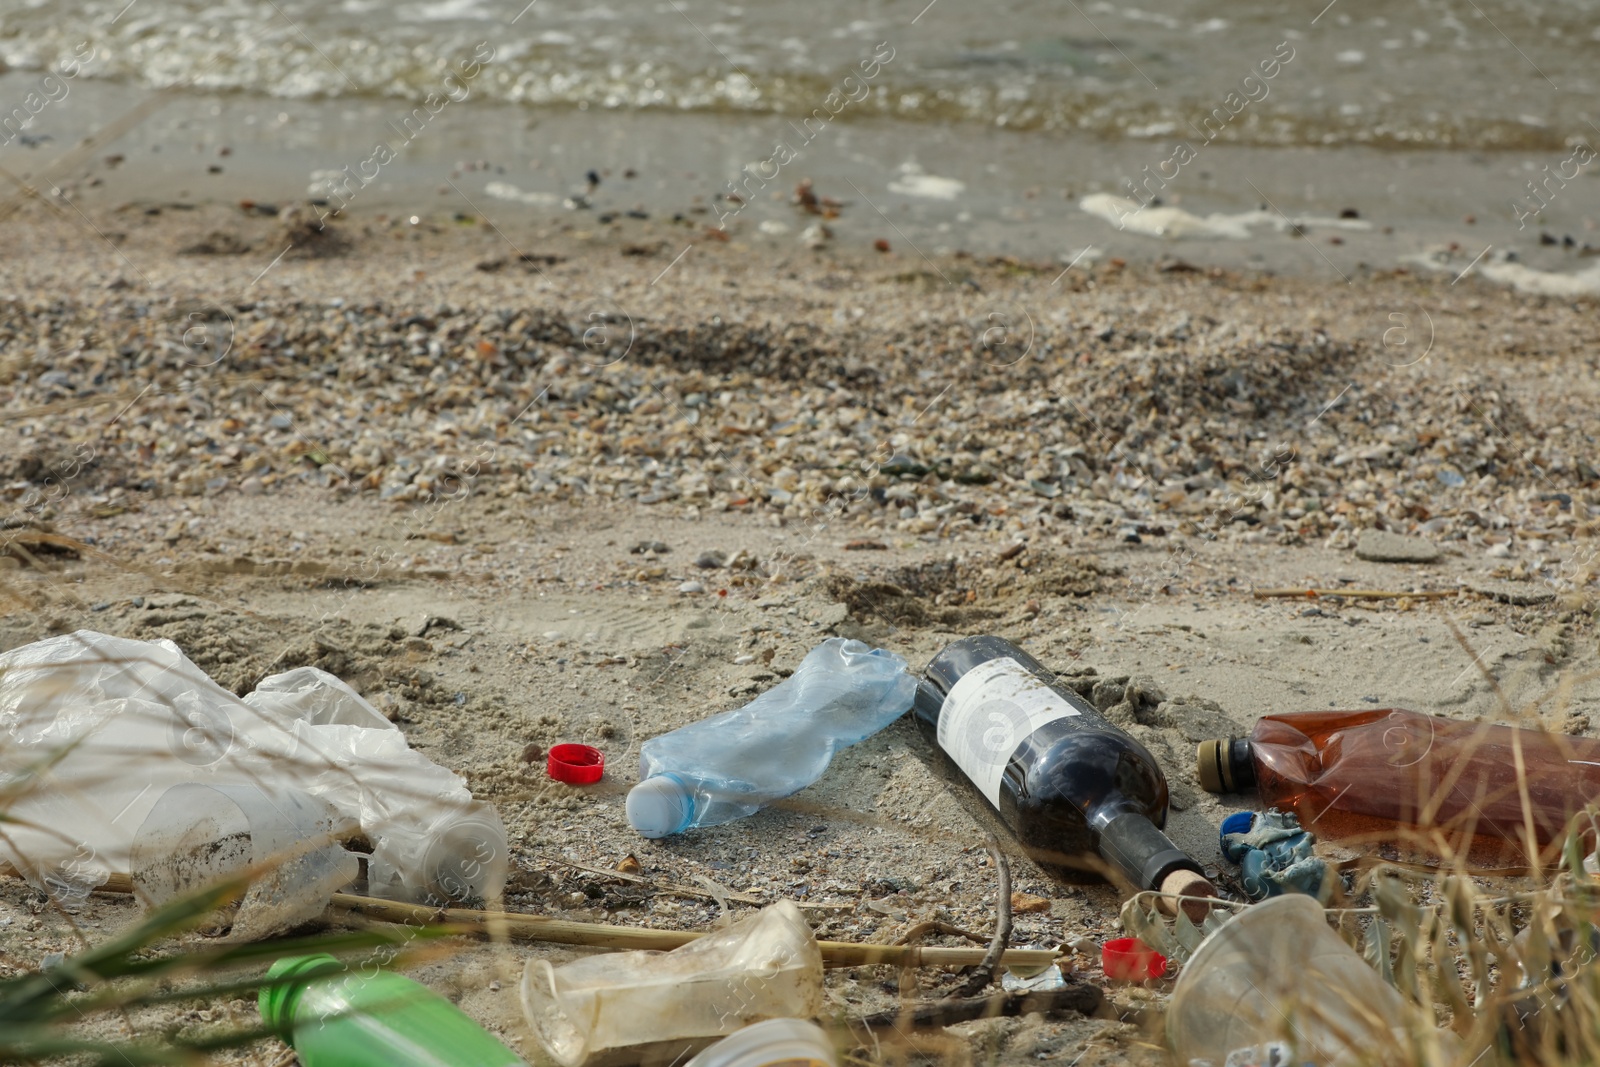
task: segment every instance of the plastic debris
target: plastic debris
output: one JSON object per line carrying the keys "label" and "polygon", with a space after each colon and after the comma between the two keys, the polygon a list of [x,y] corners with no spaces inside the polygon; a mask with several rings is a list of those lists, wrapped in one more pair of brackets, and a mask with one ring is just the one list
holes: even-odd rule
{"label": "plastic debris", "polygon": [[649,740],[641,746],[640,782],[627,794],[626,811],[630,824],[646,837],[656,838],[742,818],[819,780],[837,751],[882,730],[910,708],[916,684],[901,657],[858,641],[832,637],[808,653],[793,675],[746,705]]}
{"label": "plastic debris", "polygon": [[1165,956],[1135,938],[1118,938],[1106,942],[1102,947],[1102,968],[1107,978],[1122,981],[1140,982],[1158,979],[1167,974],[1168,962]]}
{"label": "plastic debris", "polygon": [[677,1042],[679,1047],[694,1047],[695,1040],[730,1034],[751,1022],[778,1017],[811,1018],[822,1010],[822,956],[817,943],[797,906],[784,900],[734,924],[668,952],[636,951],[597,955],[557,967],[540,958],[527,962],[521,988],[523,1008],[531,1027],[546,1051],[564,1067],[578,1067],[596,1054],[610,1049]]}
{"label": "plastic debris", "polygon": [[[349,968],[329,954],[282,958],[267,971],[268,980],[281,980],[260,990],[257,1006],[264,1022],[295,1050],[302,1067],[527,1067],[523,1060],[438,993],[404,976],[384,971]],[[288,981],[302,974],[304,980]]]}
{"label": "plastic debris", "polygon": [[231,920],[230,940],[247,941],[282,934],[319,916],[332,894],[355,880],[360,870],[356,856],[345,851],[331,836],[338,815],[326,801],[298,790],[267,790],[251,784],[206,785],[189,783],[173,786],[162,795],[141,824],[130,849],[130,873],[135,891],[152,906],[159,906],[195,888],[251,871],[251,882]]}
{"label": "plastic debris", "polygon": [[1303,893],[1325,903],[1331,895],[1335,880],[1329,877],[1326,861],[1313,854],[1314,836],[1300,827],[1298,819],[1293,813],[1272,809],[1265,812],[1239,812],[1226,817],[1221,826],[1221,848],[1224,856],[1240,866],[1240,880],[1247,898],[1258,901],[1287,892]]}
{"label": "plastic debris", "polygon": [[1008,970],[1002,975],[1001,986],[1004,991],[1010,993],[1045,992],[1057,991],[1066,988],[1066,981],[1059,964],[1052,964],[1037,973],[1025,976],[1019,975]]}
{"label": "plastic debris", "polygon": [[1208,935],[1188,961],[1176,983],[1165,1014],[1168,1041],[1180,1064],[1219,1067],[1297,1067],[1309,1063],[1322,1067],[1399,1067],[1416,1063],[1454,1063],[1450,1053],[1459,1047],[1451,1033],[1435,1030],[1431,1013],[1413,1012],[1403,997],[1329,927],[1322,908],[1308,896],[1292,892],[1249,907]]}
{"label": "plastic debris", "polygon": [[796,1019],[774,1019],[751,1025],[709,1047],[690,1060],[686,1067],[818,1067],[838,1067],[838,1057],[825,1032],[814,1023]]}
{"label": "plastic debris", "polygon": [[547,753],[547,773],[550,778],[561,783],[575,785],[588,785],[600,780],[604,773],[604,756],[598,749],[582,744],[567,743],[552,746]]}
{"label": "plastic debris", "polygon": [[[0,858],[61,901],[80,900],[116,872],[130,870],[135,835],[171,788],[183,785],[256,787],[271,795],[288,789],[319,798],[332,812],[323,845],[362,836],[371,844],[367,891],[374,896],[436,905],[478,903],[501,894],[507,867],[506,835],[495,808],[473,798],[460,777],[410,749],[402,733],[340,679],[311,667],[270,677],[243,700],[220,687],[168,640],[140,641],[80,630],[0,654],[0,726],[9,742],[0,749],[0,783],[5,783],[13,825],[0,843]],[[247,815],[229,814],[226,819],[257,826]]]}

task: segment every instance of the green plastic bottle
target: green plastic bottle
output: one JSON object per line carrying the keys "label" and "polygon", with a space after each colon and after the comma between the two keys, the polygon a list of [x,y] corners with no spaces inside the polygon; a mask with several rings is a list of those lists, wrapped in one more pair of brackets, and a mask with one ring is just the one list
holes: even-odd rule
{"label": "green plastic bottle", "polygon": [[[347,969],[323,973],[302,982],[289,982],[260,989],[258,1007],[264,1022],[296,1050],[303,1067],[527,1067],[524,1061],[439,994],[403,976],[388,972],[372,974]],[[281,958],[268,970],[268,979],[282,978],[340,962],[329,954]]]}

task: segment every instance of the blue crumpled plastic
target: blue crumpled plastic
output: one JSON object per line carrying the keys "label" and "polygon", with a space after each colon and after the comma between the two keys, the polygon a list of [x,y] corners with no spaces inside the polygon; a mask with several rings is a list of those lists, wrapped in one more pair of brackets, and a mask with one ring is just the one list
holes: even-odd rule
{"label": "blue crumpled plastic", "polygon": [[1289,892],[1303,893],[1324,902],[1331,896],[1334,880],[1329,874],[1326,862],[1312,853],[1315,836],[1301,828],[1296,815],[1270,809],[1264,812],[1241,812],[1230,816],[1222,823],[1221,842],[1223,856],[1240,866],[1240,882],[1248,898],[1257,901]]}

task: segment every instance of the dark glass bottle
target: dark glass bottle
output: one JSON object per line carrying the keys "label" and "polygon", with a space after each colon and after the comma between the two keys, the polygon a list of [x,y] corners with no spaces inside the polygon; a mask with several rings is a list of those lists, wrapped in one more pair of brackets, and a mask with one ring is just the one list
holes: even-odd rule
{"label": "dark glass bottle", "polygon": [[1035,859],[1062,872],[1107,873],[1107,864],[1137,887],[1192,896],[1215,895],[1197,863],[1162,834],[1168,811],[1168,785],[1149,751],[1098,713],[1093,706],[1055,681],[1055,675],[1027,653],[1002,638],[982,635],[963,638],[946,647],[926,666],[913,707],[919,726],[968,778]]}

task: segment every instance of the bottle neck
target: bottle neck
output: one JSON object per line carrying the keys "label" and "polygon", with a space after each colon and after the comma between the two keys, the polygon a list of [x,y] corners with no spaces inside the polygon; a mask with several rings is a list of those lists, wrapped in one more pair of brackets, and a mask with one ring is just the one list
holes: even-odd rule
{"label": "bottle neck", "polygon": [[1243,791],[1255,786],[1257,779],[1251,742],[1247,739],[1233,738],[1228,742],[1224,756],[1225,775],[1230,781],[1230,792]]}
{"label": "bottle neck", "polygon": [[1109,811],[1103,817],[1104,807],[1096,810],[1091,820],[1098,832],[1100,855],[1121,871],[1127,879],[1141,889],[1159,889],[1164,879],[1176,870],[1202,871],[1194,859],[1173,844],[1155,824],[1141,812],[1126,809]]}

